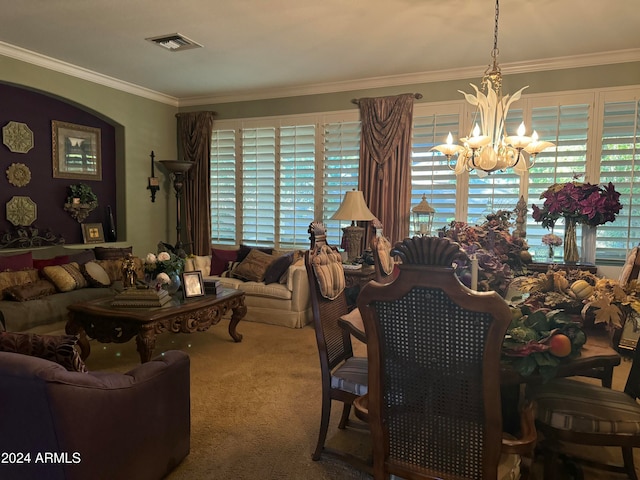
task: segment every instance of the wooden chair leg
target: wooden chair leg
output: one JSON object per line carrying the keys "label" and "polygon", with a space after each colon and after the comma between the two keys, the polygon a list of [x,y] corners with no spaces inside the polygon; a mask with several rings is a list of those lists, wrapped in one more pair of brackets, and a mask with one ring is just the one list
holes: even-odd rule
{"label": "wooden chair leg", "polygon": [[624,463],[624,467],[628,475],[631,480],[638,480],[638,477],[635,468],[633,454],[633,449],[629,447],[622,447],[622,452]]}
{"label": "wooden chair leg", "polygon": [[340,422],[338,428],[341,429],[345,429],[348,423],[351,410],[351,404],[346,402],[345,402],[343,406],[343,409]]}
{"label": "wooden chair leg", "polygon": [[331,398],[327,395],[323,395],[322,404],[321,422],[318,436],[318,440],[315,451],[312,456],[312,460],[316,461],[320,460],[323,448],[326,440],[328,429],[330,417],[331,409]]}

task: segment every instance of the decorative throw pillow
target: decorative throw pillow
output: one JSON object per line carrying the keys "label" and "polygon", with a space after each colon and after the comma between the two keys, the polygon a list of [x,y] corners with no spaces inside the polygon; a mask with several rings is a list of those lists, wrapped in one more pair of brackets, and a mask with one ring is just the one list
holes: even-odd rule
{"label": "decorative throw pillow", "polygon": [[37,269],[30,269],[28,270],[0,272],[0,293],[3,293],[6,288],[12,287],[17,285],[21,285],[37,281],[39,278]]}
{"label": "decorative throw pillow", "polygon": [[332,249],[328,245],[324,245],[318,253],[312,258],[312,265],[318,284],[321,295],[327,299],[332,300],[338,297],[345,287],[345,279],[344,270],[342,266],[342,259],[340,253]]}
{"label": "decorative throw pillow", "polygon": [[68,255],[68,262],[74,262],[82,265],[90,261],[96,260],[95,254],[93,250],[83,250],[78,253]]}
{"label": "decorative throw pillow", "polygon": [[7,271],[16,271],[28,269],[33,269],[33,260],[31,251],[26,253],[6,256],[0,256],[0,272]]}
{"label": "decorative throw pillow", "polygon": [[78,337],[74,335],[64,335],[60,336],[42,335],[24,333],[4,332],[0,332],[0,351],[23,354],[41,358],[58,363],[69,371],[83,372],[87,372],[86,366],[82,360],[76,347]]}
{"label": "decorative throw pillow", "polygon": [[279,282],[281,277],[286,273],[289,267],[293,262],[294,252],[290,252],[277,258],[271,262],[266,271],[264,275],[264,283],[269,284]]}
{"label": "decorative throw pillow", "polygon": [[128,253],[132,253],[132,247],[119,248],[105,247],[95,247],[94,249],[95,259],[99,260],[120,259],[125,257]]}
{"label": "decorative throw pillow", "polygon": [[42,272],[45,278],[46,278],[53,283],[59,292],[66,292],[87,287],[88,283],[82,274],[77,263],[70,263],[65,265],[51,266],[44,267]]}
{"label": "decorative throw pillow", "polygon": [[237,260],[238,262],[242,262],[248,255],[252,250],[257,250],[267,254],[273,254],[273,248],[263,247],[253,247],[241,244],[238,251]]}
{"label": "decorative throw pillow", "polygon": [[42,279],[29,283],[10,287],[4,290],[5,297],[11,300],[22,302],[37,299],[57,293],[54,285],[47,280]]}
{"label": "decorative throw pillow", "polygon": [[262,252],[256,249],[252,249],[244,260],[233,270],[234,276],[249,281],[254,281],[259,282],[263,281],[266,272],[268,267],[273,260],[273,256]]}
{"label": "decorative throw pillow", "polygon": [[229,262],[233,262],[237,261],[239,250],[229,250],[213,248],[211,250],[211,258],[210,275],[221,275],[227,268]]}
{"label": "decorative throw pillow", "polygon": [[65,255],[66,256],[58,256],[54,258],[46,259],[33,259],[33,267],[40,271],[42,271],[46,266],[50,266],[61,265],[70,263],[69,257]]}
{"label": "decorative throw pillow", "polygon": [[101,265],[95,261],[90,261],[80,266],[80,270],[90,286],[93,287],[109,287],[112,282],[109,275]]}

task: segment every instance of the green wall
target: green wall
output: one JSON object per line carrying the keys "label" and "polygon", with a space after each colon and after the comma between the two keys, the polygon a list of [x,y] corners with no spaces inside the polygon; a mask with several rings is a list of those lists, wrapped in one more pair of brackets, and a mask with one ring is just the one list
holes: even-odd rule
{"label": "green wall", "polygon": [[[152,204],[147,188],[147,178],[150,174],[150,151],[154,150],[157,160],[177,158],[176,125],[176,107],[117,90],[0,55],[0,81],[45,93],[77,105],[102,117],[116,127],[116,152],[118,209],[117,213],[118,240],[133,245],[135,254],[143,256],[150,251],[156,252],[157,242],[161,240],[175,243],[175,198],[167,174],[161,182],[161,190]],[[156,175],[162,178],[163,174],[156,167]]]}
{"label": "green wall", "polygon": [[[211,110],[216,112],[216,119],[219,120],[338,111],[358,108],[350,102],[353,98],[395,95],[403,93],[421,93],[424,97],[416,103],[460,100],[464,97],[457,90],[470,91],[469,83],[479,84],[483,72],[479,71],[477,77],[463,80],[446,81],[363,90],[357,90],[333,93],[249,101],[223,103],[181,108],[181,111]],[[513,92],[525,85],[530,86],[523,94],[530,94],[635,85],[640,85],[640,62],[617,64],[510,75],[503,75],[503,89],[505,93]]]}

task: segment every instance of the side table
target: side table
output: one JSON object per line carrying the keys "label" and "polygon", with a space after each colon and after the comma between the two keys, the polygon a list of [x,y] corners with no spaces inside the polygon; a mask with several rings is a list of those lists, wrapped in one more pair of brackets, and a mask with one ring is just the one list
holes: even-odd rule
{"label": "side table", "polygon": [[368,265],[363,265],[362,268],[356,270],[344,269],[345,279],[345,293],[348,306],[355,306],[360,289],[370,281],[375,278],[375,267]]}
{"label": "side table", "polygon": [[347,269],[344,270],[345,278],[345,286],[348,288],[352,287],[357,286],[361,288],[365,285],[371,280],[375,279],[375,268],[370,265],[363,265],[363,267],[355,270]]}

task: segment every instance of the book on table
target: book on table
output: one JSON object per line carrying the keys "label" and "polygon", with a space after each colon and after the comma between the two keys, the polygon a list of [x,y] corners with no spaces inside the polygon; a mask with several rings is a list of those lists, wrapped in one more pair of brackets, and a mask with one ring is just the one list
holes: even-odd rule
{"label": "book on table", "polygon": [[206,294],[214,294],[216,295],[222,293],[223,289],[221,282],[218,280],[206,279],[208,280],[204,280],[204,289]]}
{"label": "book on table", "polygon": [[165,306],[172,298],[166,290],[162,289],[158,290],[150,288],[129,288],[116,295],[111,303],[112,306],[131,307],[140,307],[145,308]]}

